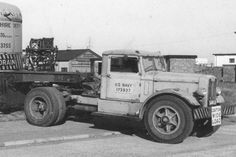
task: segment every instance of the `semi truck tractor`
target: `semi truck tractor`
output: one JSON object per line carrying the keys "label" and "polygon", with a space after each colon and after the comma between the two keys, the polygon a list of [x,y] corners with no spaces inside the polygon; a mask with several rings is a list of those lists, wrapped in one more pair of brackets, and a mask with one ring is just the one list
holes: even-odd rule
{"label": "semi truck tractor", "polygon": [[221,105],[224,101],[221,95],[220,89],[216,87],[217,81],[215,77],[210,75],[205,75],[167,72],[164,58],[158,53],[154,53],[132,50],[115,50],[104,52],[102,58],[101,74],[92,75],[89,75],[83,80],[76,82],[74,87],[54,82],[45,85],[38,79],[38,86],[29,89],[24,102],[24,107],[27,120],[30,124],[41,126],[50,126],[58,124],[63,120],[67,108],[73,106],[80,110],[88,112],[95,116],[107,116],[124,117],[139,120],[144,124],[147,131],[156,142],[177,143],[182,141],[191,134],[195,133],[201,136],[208,136],[215,132],[220,127],[222,115],[226,114],[233,113],[234,109],[230,110]]}
{"label": "semi truck tractor", "polygon": [[[177,143],[181,142],[191,134],[195,134],[202,137],[209,136],[215,132],[221,125],[222,116],[235,113],[235,106],[227,106],[221,105],[224,101],[219,88],[217,88],[217,78],[211,75],[207,75],[167,72],[165,61],[159,52],[154,53],[135,50],[113,50],[102,53],[102,63],[96,63],[91,59],[91,73],[84,75],[80,73],[50,72],[42,72],[26,71],[22,69],[21,50],[21,14],[18,8],[8,4],[0,3],[0,24],[1,30],[0,69],[0,104],[6,105],[17,104],[24,104],[24,109],[27,121],[33,125],[46,127],[61,124],[65,117],[68,108],[73,107],[77,109],[88,113],[92,116],[117,117],[123,117],[137,120],[144,124],[146,130],[154,141],[168,143]],[[93,67],[99,65],[96,69]]]}

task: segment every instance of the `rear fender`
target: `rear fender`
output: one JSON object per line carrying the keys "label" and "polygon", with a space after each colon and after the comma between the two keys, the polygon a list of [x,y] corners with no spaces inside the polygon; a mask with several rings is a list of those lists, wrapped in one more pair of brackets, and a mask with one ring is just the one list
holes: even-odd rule
{"label": "rear fender", "polygon": [[170,95],[175,96],[179,98],[185,102],[187,102],[185,103],[191,107],[198,106],[200,106],[200,104],[193,96],[186,92],[179,89],[164,89],[166,90],[161,90],[153,94],[147,98],[141,107],[139,114],[139,118],[142,119],[143,119],[143,116],[146,109],[150,101],[155,98],[163,95]]}

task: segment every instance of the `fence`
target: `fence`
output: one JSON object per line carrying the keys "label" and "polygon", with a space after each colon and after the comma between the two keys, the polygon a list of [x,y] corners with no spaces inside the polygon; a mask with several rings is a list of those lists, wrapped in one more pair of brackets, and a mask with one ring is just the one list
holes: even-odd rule
{"label": "fence", "polygon": [[223,65],[223,67],[214,67],[200,66],[196,66],[195,71],[195,73],[200,73],[205,74],[212,75],[216,76],[219,81],[226,82],[230,82],[235,83],[236,81],[236,65]]}

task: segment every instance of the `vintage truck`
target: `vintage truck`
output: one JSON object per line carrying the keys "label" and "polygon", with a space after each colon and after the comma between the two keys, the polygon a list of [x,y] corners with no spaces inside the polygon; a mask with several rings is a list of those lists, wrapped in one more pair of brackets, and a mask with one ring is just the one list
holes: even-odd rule
{"label": "vintage truck", "polygon": [[[22,19],[20,10],[15,6],[4,3],[0,3],[0,25],[1,29],[0,42],[0,106],[9,106],[17,104],[24,104],[24,109],[27,121],[31,124],[44,127],[60,124],[64,121],[67,109],[71,107],[87,112],[95,116],[100,116],[123,117],[138,120],[144,124],[148,133],[155,141],[169,143],[177,143],[182,141],[191,134],[204,137],[212,134],[221,126],[221,119],[223,115],[236,113],[234,106],[222,106],[223,100],[220,90],[216,87],[217,83],[215,76],[194,74],[176,73],[166,72],[166,67],[164,58],[158,52],[154,53],[132,50],[119,50],[104,52],[102,58],[102,66],[94,67],[99,64],[91,59],[91,73],[87,74],[60,72],[47,72],[27,71],[23,69],[23,63],[21,58],[22,50]],[[97,72],[93,69],[98,69]]]}
{"label": "vintage truck", "polygon": [[27,120],[30,124],[41,126],[49,126],[57,124],[61,122],[65,116],[66,108],[70,106],[78,106],[75,108],[91,113],[92,115],[107,116],[118,116],[137,119],[143,122],[147,131],[155,141],[169,143],[177,143],[182,141],[191,134],[195,133],[201,136],[208,136],[215,132],[221,125],[221,119],[223,114],[229,114],[234,112],[234,108],[227,108],[221,105],[224,101],[221,95],[220,89],[216,87],[217,81],[215,77],[210,75],[191,74],[166,72],[165,59],[158,53],[153,53],[140,51],[126,50],[116,50],[103,53],[102,66],[100,78],[93,75],[88,76],[83,80],[78,82],[79,86],[72,88],[59,83],[41,82],[39,79],[36,87],[31,89],[27,94],[24,103],[25,112]]}

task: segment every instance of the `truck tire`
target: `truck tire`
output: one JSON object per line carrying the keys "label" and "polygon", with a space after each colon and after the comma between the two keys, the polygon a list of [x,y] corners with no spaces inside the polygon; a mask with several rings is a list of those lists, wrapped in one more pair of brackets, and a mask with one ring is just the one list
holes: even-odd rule
{"label": "truck tire", "polygon": [[165,143],[178,143],[182,142],[185,138],[189,136],[192,131],[194,125],[192,113],[190,108],[185,102],[178,98],[173,96],[167,95],[163,96],[162,96],[155,98],[149,103],[144,115],[144,123],[147,130],[149,134],[155,141]]}
{"label": "truck tire", "polygon": [[61,110],[64,110],[63,103],[65,103],[66,102],[62,101],[61,96],[58,92],[60,92],[58,90],[52,87],[38,87],[33,89],[27,94],[24,105],[24,109],[26,117],[26,119],[30,124],[38,126],[49,126],[54,125],[60,121],[65,113]]}
{"label": "truck tire", "polygon": [[194,133],[196,136],[201,138],[202,137],[208,137],[215,133],[220,127],[220,125],[215,126],[211,126],[211,120],[199,120],[201,121],[197,122],[197,125],[195,130]]}
{"label": "truck tire", "polygon": [[55,92],[56,96],[57,94],[58,104],[57,104],[59,107],[59,114],[56,121],[55,121],[54,125],[58,125],[63,123],[65,122],[66,110],[67,112],[66,104],[65,100],[61,92],[54,88]]}

